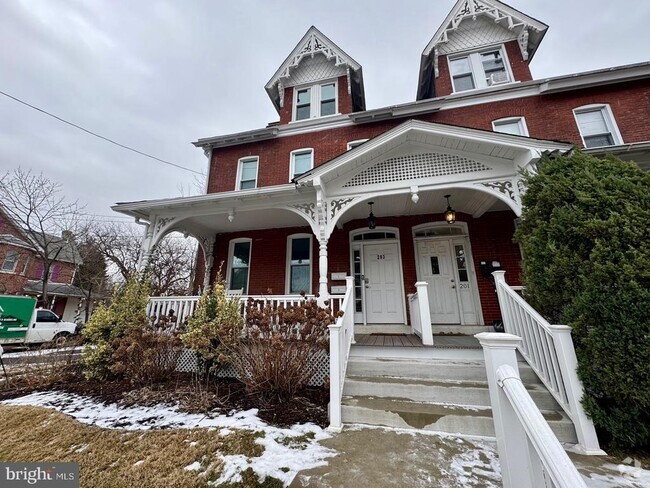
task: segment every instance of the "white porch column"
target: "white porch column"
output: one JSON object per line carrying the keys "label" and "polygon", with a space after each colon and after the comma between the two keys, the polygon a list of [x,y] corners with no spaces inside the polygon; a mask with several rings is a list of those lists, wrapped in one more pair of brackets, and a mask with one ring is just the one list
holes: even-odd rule
{"label": "white porch column", "polygon": [[322,307],[329,297],[328,286],[328,280],[327,276],[328,272],[328,251],[327,249],[328,239],[322,237],[319,241],[319,290],[318,305]]}
{"label": "white porch column", "polygon": [[423,281],[415,283],[417,291],[418,303],[418,310],[416,311],[419,315],[422,338],[422,345],[434,345],[432,327],[428,294],[428,283]]}
{"label": "white porch column", "polygon": [[538,471],[539,466],[533,465],[529,452],[528,439],[524,428],[502,388],[498,385],[497,369],[505,364],[512,367],[514,371],[518,372],[516,349],[521,340],[518,336],[505,333],[490,333],[484,332],[475,335],[483,349],[498,450],[504,488],[534,488],[535,485],[532,478]]}
{"label": "white porch column", "polygon": [[214,262],[214,251],[215,237],[210,237],[212,238],[208,238],[202,246],[204,254],[204,259],[205,267],[204,272],[203,289],[205,290],[209,288],[211,284],[210,282],[211,274],[213,268]]}
{"label": "white porch column", "polygon": [[152,241],[153,243],[153,230],[151,224],[145,224],[143,239],[141,244],[141,248],[137,266],[137,271],[140,272],[144,271],[150,262],[153,250]]}

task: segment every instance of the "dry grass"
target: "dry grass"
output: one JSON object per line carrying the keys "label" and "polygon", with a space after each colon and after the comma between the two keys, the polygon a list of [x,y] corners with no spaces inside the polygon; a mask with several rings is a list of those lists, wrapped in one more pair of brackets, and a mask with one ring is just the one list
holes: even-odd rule
{"label": "dry grass", "polygon": [[[208,480],[218,479],[223,464],[215,454],[243,454],[250,457],[260,456],[263,450],[254,440],[261,434],[248,431],[236,431],[222,437],[218,430],[198,429],[185,429],[138,431],[126,431],[103,429],[82,424],[58,412],[38,407],[10,406],[0,405],[0,425],[12,427],[3,429],[3,439],[0,445],[0,459],[27,462],[52,461],[79,462],[81,467],[81,486],[94,488],[147,487],[193,487],[206,486]],[[202,464],[199,471],[188,471],[183,468],[197,461]],[[244,486],[271,486],[258,484],[257,477],[253,476]],[[197,475],[200,471],[204,472],[203,476]]]}

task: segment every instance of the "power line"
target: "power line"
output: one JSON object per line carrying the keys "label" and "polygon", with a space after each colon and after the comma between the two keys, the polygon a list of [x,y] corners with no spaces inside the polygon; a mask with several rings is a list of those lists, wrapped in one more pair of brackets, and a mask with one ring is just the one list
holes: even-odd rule
{"label": "power line", "polygon": [[44,110],[28,103],[20,99],[0,90],[0,94],[51,117],[59,121],[83,131],[91,135],[99,138],[120,147],[165,164],[194,173],[194,174],[203,175],[201,172],[164,160],[152,155],[143,152],[129,146],[125,145],[106,137],[96,133],[78,125],[68,121],[58,116]]}

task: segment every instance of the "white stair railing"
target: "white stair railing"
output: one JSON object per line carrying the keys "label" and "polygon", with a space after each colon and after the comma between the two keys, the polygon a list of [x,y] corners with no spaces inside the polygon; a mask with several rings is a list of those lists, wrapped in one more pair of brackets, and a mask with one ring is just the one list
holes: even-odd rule
{"label": "white stair railing", "polygon": [[336,323],[329,326],[330,342],[330,402],[329,406],[330,430],[341,431],[342,424],[341,400],[351,344],[354,342],[354,277],[346,277],[346,292],[341,307],[343,315],[337,319]]}
{"label": "white stair railing", "polygon": [[481,333],[476,335],[483,348],[502,476],[504,488],[586,488],[584,481],[534,402],[520,379],[515,349],[521,342],[521,338],[507,333]]}
{"label": "white stair railing", "polygon": [[583,388],[576,371],[577,361],[571,335],[571,328],[563,325],[551,325],[514,290],[505,282],[504,271],[493,272],[500,307],[506,333],[521,337],[521,341],[517,347],[521,354],[569,417],[574,423],[580,450],[587,455],[605,455],[600,448],[594,425],[583,409],[581,402]]}

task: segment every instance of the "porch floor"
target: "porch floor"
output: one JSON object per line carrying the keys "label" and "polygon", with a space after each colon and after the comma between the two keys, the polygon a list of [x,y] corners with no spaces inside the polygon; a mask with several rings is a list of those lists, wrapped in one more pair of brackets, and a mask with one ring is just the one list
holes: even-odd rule
{"label": "porch floor", "polygon": [[434,335],[434,346],[424,346],[419,336],[412,334],[355,334],[355,346],[396,347],[436,348],[453,349],[481,349],[479,342],[472,336],[464,336]]}

